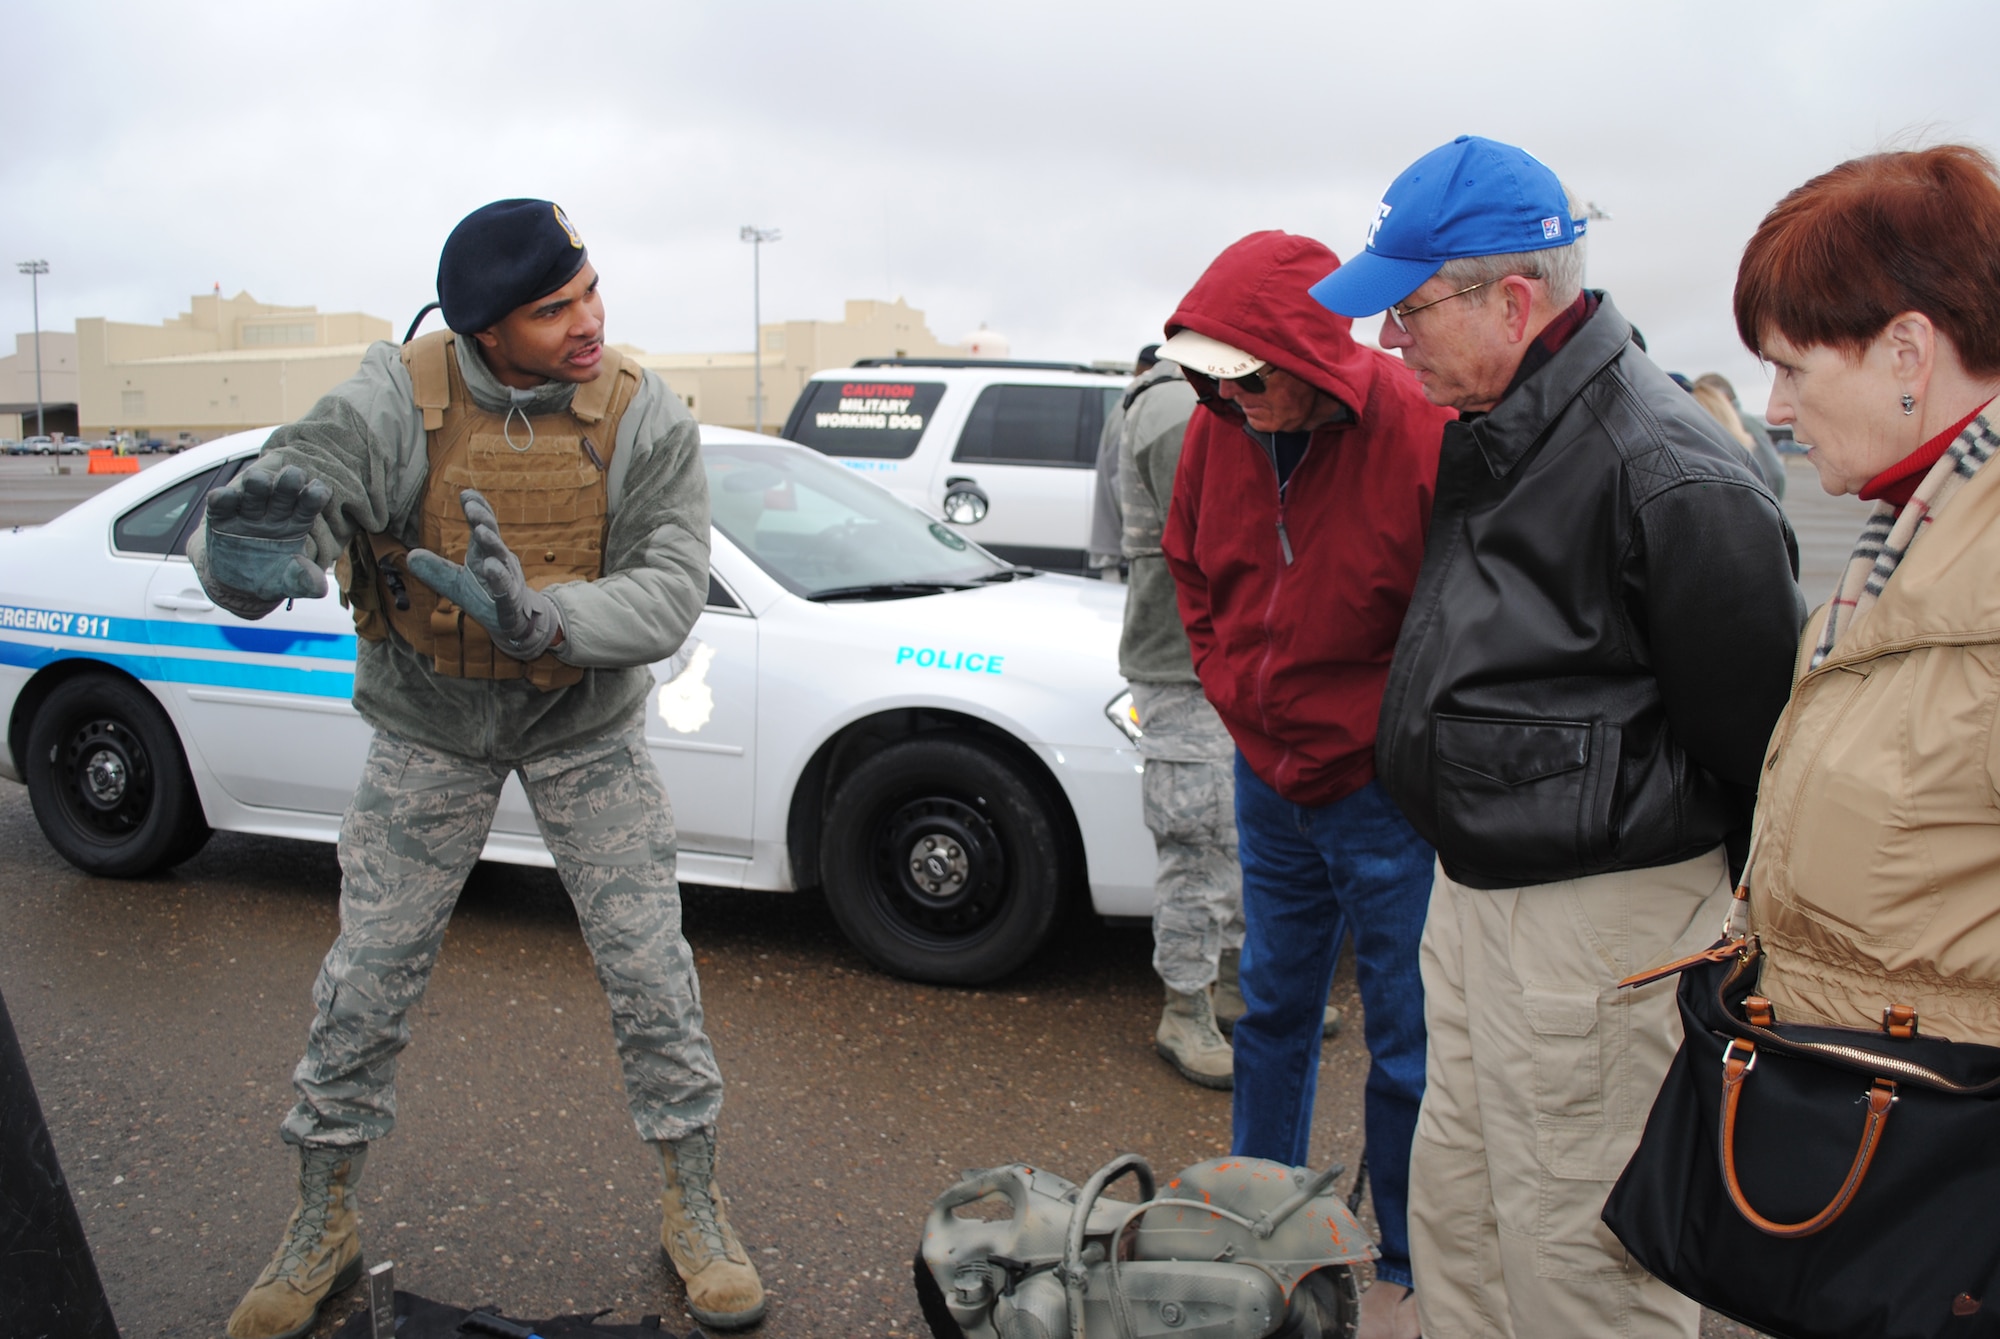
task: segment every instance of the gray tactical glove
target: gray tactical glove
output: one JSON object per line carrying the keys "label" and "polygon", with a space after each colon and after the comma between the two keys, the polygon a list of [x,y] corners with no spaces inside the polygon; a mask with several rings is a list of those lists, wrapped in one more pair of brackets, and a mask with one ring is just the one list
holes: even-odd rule
{"label": "gray tactical glove", "polygon": [[318,564],[310,526],[332,498],[330,488],[293,464],[274,473],[253,465],[227,484],[208,493],[205,503],[207,524],[206,559],[208,574],[219,584],[273,603],[294,598],[318,598],[329,589],[324,569]]}
{"label": "gray tactical glove", "polygon": [[464,565],[454,564],[434,552],[422,548],[411,550],[406,560],[410,572],[485,628],[503,654],[519,661],[531,661],[544,654],[562,631],[559,609],[548,595],[527,585],[519,559],[502,541],[493,509],[476,489],[462,490],[461,502],[471,533]]}

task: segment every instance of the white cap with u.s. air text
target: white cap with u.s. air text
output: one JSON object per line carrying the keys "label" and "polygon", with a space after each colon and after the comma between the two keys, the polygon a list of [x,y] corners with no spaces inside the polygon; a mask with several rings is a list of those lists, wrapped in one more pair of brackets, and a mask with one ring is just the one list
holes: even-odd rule
{"label": "white cap with u.s. air text", "polygon": [[1572,218],[1564,188],[1554,172],[1523,149],[1480,137],[1463,135],[1423,156],[1396,178],[1378,206],[1362,252],[1310,288],[1311,295],[1330,310],[1349,317],[1369,316],[1405,299],[1450,260],[1551,249],[1573,244],[1585,231],[1586,219]]}

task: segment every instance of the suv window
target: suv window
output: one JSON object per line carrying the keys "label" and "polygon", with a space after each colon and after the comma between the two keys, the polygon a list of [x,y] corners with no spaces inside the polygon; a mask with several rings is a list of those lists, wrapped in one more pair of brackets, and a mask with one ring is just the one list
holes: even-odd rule
{"label": "suv window", "polygon": [[113,548],[126,553],[162,555],[183,555],[192,527],[191,522],[199,513],[198,504],[212,485],[234,473],[239,463],[233,461],[181,481],[121,515],[112,525]]}
{"label": "suv window", "polygon": [[1002,384],[987,387],[977,398],[952,458],[959,462],[1037,465],[1067,468],[1093,468],[1107,408],[1123,388]]}
{"label": "suv window", "polygon": [[907,459],[915,450],[946,386],[935,382],[820,381],[810,383],[791,414],[783,435],[830,456],[881,459]]}

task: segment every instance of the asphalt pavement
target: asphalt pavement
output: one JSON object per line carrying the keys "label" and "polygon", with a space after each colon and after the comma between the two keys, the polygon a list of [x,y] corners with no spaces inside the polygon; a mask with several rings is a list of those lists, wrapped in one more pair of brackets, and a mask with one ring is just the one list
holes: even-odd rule
{"label": "asphalt pavement", "polygon": [[[734,1219],[772,1292],[766,1335],[923,1335],[908,1273],[927,1205],[965,1169],[1025,1159],[1079,1181],[1120,1151],[1141,1152],[1164,1174],[1227,1150],[1229,1098],[1182,1082],[1151,1051],[1160,998],[1146,931],[1077,918],[1035,964],[997,988],[954,991],[879,976],[846,945],[817,897],[687,889],[686,924],[728,1093],[720,1124],[721,1171]],[[174,872],[141,882],[92,879],[58,859],[41,835],[21,787],[0,782],[0,981],[112,1305],[125,1336],[212,1336],[276,1244],[293,1200],[295,1160],[275,1137],[309,1018],[313,973],[337,929],[338,872],[332,847],[223,833]],[[550,872],[485,864],[469,883],[401,1066],[399,1130],[373,1150],[360,1196],[369,1259],[394,1259],[399,1285],[428,1296],[530,1317],[611,1308],[616,1320],[663,1312],[669,1331],[692,1325],[657,1245],[656,1170],[626,1117],[603,1001],[565,894]],[[1334,988],[1350,1026],[1325,1049],[1312,1159],[1355,1164],[1365,1063],[1350,965]],[[1866,505],[1824,497],[1804,462],[1793,460],[1789,488],[1810,604],[1830,590]],[[38,521],[107,479],[20,472],[0,461],[0,519]],[[315,1334],[326,1336],[357,1302],[334,1306]],[[1709,1339],[1748,1332],[1709,1317]]]}
{"label": "asphalt pavement", "polygon": [[[86,454],[59,456],[0,456],[0,528],[40,523],[129,476],[120,475],[88,475]],[[171,458],[164,454],[135,456],[142,469]]]}
{"label": "asphalt pavement", "polygon": [[[686,923],[728,1095],[720,1122],[721,1171],[733,1218],[772,1290],[769,1335],[924,1334],[908,1274],[927,1205],[965,1169],[1027,1159],[1079,1181],[1120,1151],[1136,1150],[1165,1173],[1227,1150],[1229,1097],[1184,1083],[1151,1052],[1160,999],[1145,929],[1076,924],[1033,966],[997,989],[955,991],[890,980],[866,967],[812,896],[688,890]],[[212,1336],[276,1244],[292,1202],[296,1160],[275,1137],[310,1014],[309,985],[337,926],[338,873],[332,847],[224,834],[172,874],[135,883],[88,878],[56,858],[36,827],[22,787],[0,784],[0,980],[114,1310],[126,1336]],[[656,1170],[626,1116],[603,1000],[565,895],[552,872],[483,865],[468,884],[400,1070],[400,1127],[372,1151],[360,1197],[369,1259],[395,1259],[399,1285],[431,1297],[537,1316],[610,1307],[624,1320],[662,1311],[671,1330],[691,1324],[657,1245]],[[1350,1034],[1328,1045],[1314,1158],[1356,1160],[1362,1049]],[[1338,992],[1353,1014],[1351,979]]]}

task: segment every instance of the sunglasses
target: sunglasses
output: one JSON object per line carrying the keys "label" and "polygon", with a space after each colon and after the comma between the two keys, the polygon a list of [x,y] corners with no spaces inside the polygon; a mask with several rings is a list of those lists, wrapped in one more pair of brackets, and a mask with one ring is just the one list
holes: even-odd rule
{"label": "sunglasses", "polygon": [[1240,392],[1255,395],[1265,395],[1269,384],[1265,375],[1273,370],[1271,364],[1266,363],[1256,371],[1238,377],[1219,378],[1189,369],[1184,369],[1185,373],[1205,398],[1213,397],[1217,392],[1221,383],[1226,381],[1238,388]]}

